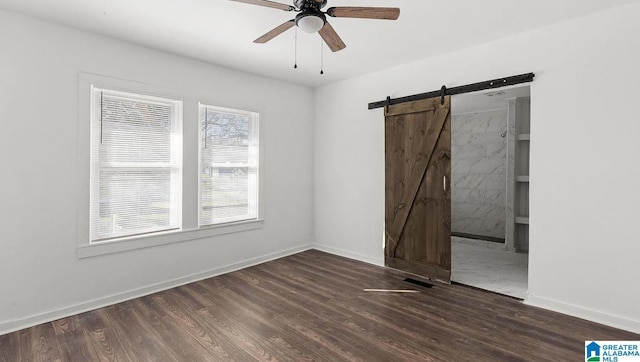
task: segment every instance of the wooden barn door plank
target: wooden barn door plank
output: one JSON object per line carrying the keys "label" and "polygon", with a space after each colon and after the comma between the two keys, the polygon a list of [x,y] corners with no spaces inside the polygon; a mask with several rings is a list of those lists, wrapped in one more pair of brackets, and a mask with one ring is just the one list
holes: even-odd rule
{"label": "wooden barn door plank", "polygon": [[385,181],[385,221],[386,225],[385,250],[385,262],[388,266],[404,270],[431,278],[448,282],[450,278],[450,192],[448,183],[450,178],[450,100],[447,96],[443,105],[439,97],[392,106],[385,113]]}

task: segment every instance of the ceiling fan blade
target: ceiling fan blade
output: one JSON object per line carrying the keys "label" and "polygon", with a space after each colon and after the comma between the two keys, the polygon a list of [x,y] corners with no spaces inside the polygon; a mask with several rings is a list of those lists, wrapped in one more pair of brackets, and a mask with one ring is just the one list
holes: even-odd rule
{"label": "ceiling fan blade", "polygon": [[394,20],[398,19],[400,12],[400,8],[376,7],[333,7],[328,9],[326,13],[330,16],[334,17],[353,18],[379,19]]}
{"label": "ceiling fan blade", "polygon": [[291,11],[295,10],[295,7],[288,5],[275,2],[267,0],[229,0],[232,1],[244,3],[261,6],[263,6],[286,11]]}
{"label": "ceiling fan blade", "polygon": [[346,46],[333,27],[327,22],[326,22],[322,29],[318,32],[322,38],[332,51],[335,52],[339,51],[345,48]]}
{"label": "ceiling fan blade", "polygon": [[260,37],[255,40],[254,39],[254,43],[265,43],[271,40],[277,36],[283,33],[289,29],[295,26],[295,21],[292,19],[278,26]]}

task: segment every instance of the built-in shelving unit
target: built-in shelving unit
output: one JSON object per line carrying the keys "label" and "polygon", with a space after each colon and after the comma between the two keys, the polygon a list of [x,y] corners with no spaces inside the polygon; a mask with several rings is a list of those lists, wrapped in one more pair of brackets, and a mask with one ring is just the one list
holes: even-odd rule
{"label": "built-in shelving unit", "polygon": [[528,251],[529,245],[529,189],[530,185],[529,162],[530,143],[531,139],[530,130],[530,99],[526,97],[509,99],[509,118],[508,133],[510,137],[507,150],[508,155],[507,186],[507,228],[506,243],[508,249],[523,252]]}

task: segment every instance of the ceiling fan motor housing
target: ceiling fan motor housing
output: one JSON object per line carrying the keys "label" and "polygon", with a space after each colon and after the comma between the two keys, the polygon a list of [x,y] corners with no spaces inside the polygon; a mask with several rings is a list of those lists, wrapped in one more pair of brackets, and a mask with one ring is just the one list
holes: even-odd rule
{"label": "ceiling fan motor housing", "polygon": [[318,1],[312,0],[294,0],[293,2],[295,7],[303,11],[307,9],[314,9],[318,10],[323,8],[327,4],[327,0]]}

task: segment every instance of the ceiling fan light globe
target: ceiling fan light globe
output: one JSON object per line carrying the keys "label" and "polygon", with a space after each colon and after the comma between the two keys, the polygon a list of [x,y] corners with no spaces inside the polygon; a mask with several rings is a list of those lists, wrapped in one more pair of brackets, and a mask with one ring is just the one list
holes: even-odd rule
{"label": "ceiling fan light globe", "polygon": [[322,29],[326,21],[320,17],[313,15],[307,15],[297,19],[296,24],[302,31],[309,33],[315,33]]}

